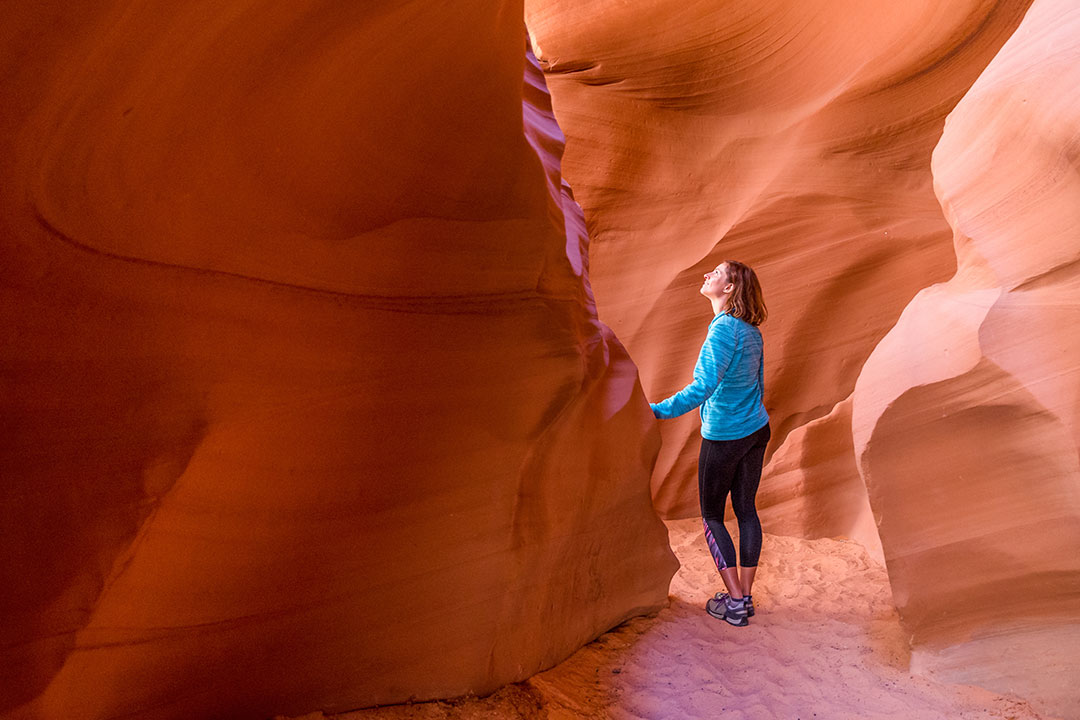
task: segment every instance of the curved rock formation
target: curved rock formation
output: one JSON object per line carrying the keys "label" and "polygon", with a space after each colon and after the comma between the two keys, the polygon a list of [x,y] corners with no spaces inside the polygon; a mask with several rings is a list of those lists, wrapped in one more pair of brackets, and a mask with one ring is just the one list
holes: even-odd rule
{"label": "curved rock formation", "polygon": [[[772,417],[774,462],[763,486],[763,512],[769,531],[857,537],[871,548],[878,542],[850,447],[849,398],[863,363],[914,294],[931,282],[948,279],[955,266],[946,225],[934,196],[928,162],[945,117],[1018,24],[1029,0],[860,3],[843,0],[695,3],[655,0],[645,3],[527,0],[526,11],[531,35],[548,73],[557,117],[568,138],[563,167],[589,222],[592,245],[592,278],[601,317],[623,340],[639,368],[648,397],[661,398],[687,383],[708,321],[709,307],[697,294],[702,273],[726,258],[753,264],[762,279],[772,317],[762,327],[766,342],[766,401]],[[690,416],[660,424],[664,442],[653,478],[654,499],[661,512],[672,517],[696,514],[697,417]]]}
{"label": "curved rock formation", "polygon": [[529,68],[522,127],[524,33],[519,3],[320,3],[290,6],[255,0],[228,4],[188,3],[23,4],[6,8],[0,46],[9,62],[0,76],[0,323],[7,333],[0,347],[0,509],[0,716],[16,718],[266,717],[490,690],[549,666],[629,615],[663,604],[675,564],[649,500],[648,479],[659,442],[631,361],[597,319],[588,287],[581,220],[558,175],[561,142],[537,69]]}
{"label": "curved rock formation", "polygon": [[1080,697],[1074,688],[1080,660],[1080,373],[1076,361],[1080,354],[1080,242],[1080,94],[1080,8],[1070,1],[1036,0],[1022,24],[951,114],[932,160],[937,193],[953,231],[958,269],[954,278],[920,292],[865,365],[854,394],[854,445],[880,530],[897,605],[916,646],[914,665],[944,677],[1024,694],[1058,716],[1080,717]]}

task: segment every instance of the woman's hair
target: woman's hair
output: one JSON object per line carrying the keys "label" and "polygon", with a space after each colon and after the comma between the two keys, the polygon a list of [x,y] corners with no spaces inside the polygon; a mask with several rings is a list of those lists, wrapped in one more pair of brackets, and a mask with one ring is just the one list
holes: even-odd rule
{"label": "woman's hair", "polygon": [[734,289],[730,297],[726,312],[736,318],[741,319],[754,326],[759,326],[767,317],[768,312],[763,297],[763,293],[756,274],[748,265],[735,261],[724,261],[727,276],[726,281],[734,284]]}

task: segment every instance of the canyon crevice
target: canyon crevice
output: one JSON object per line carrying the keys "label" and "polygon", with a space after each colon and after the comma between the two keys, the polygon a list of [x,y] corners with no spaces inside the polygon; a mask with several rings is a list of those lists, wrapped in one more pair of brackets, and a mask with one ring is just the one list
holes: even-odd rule
{"label": "canyon crevice", "polygon": [[[758,504],[768,534],[857,540],[886,568],[917,671],[1022,695],[1059,716],[1080,717],[1068,672],[1080,663],[1080,399],[1079,121],[1080,11],[1066,0],[709,3],[539,0],[453,3],[141,3],[113,0],[92,5],[12,5],[0,34],[0,423],[0,715],[3,719],[265,717],[488,692],[552,667],[610,627],[663,606],[676,565],[661,519],[696,515],[697,415],[656,423],[647,406],[688,383],[710,312],[697,291],[702,273],[729,258],[755,266],[766,290],[766,399],[774,433]],[[1002,599],[1014,590],[1025,598],[1020,618]]]}
{"label": "canyon crevice", "polygon": [[11,718],[262,717],[486,692],[546,669],[613,625],[663,605],[676,563],[650,501],[648,479],[660,440],[631,362],[612,332],[598,322],[588,283],[585,225],[558,172],[562,143],[539,68],[526,62],[521,5],[394,3],[285,6],[264,2],[172,4],[116,2],[63,10],[33,4],[11,10],[4,36],[0,242],[3,393],[0,715]]}

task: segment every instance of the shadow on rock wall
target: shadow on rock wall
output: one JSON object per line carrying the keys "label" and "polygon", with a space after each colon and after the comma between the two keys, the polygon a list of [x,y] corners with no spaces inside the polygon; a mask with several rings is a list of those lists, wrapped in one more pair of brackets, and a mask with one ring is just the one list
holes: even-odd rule
{"label": "shadow on rock wall", "polygon": [[10,7],[0,39],[12,65],[1,79],[0,322],[8,334],[0,347],[0,459],[2,524],[0,588],[0,715],[13,718],[262,717],[489,691],[548,667],[623,619],[662,605],[675,564],[647,488],[659,441],[633,365],[612,333],[598,322],[588,285],[584,224],[558,173],[562,144],[538,69],[527,64],[520,4],[328,3],[287,6],[258,2]]}

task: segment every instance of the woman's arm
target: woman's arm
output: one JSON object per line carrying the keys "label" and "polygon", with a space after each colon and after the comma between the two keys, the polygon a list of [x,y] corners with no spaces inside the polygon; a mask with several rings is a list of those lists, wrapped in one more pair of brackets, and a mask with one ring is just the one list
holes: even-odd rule
{"label": "woman's arm", "polygon": [[734,355],[736,347],[736,338],[733,326],[721,320],[711,326],[694,369],[694,378],[692,382],[675,394],[659,403],[649,404],[656,418],[672,418],[683,414],[699,406],[715,392]]}

